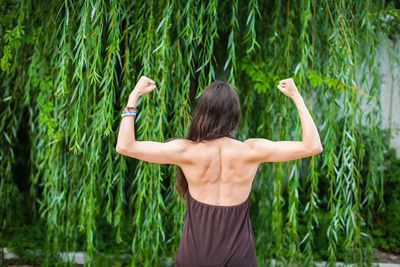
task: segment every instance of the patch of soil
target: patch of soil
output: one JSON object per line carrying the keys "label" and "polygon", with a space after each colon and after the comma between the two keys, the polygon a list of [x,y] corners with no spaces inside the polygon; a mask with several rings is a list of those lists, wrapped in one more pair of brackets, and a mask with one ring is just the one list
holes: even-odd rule
{"label": "patch of soil", "polygon": [[374,256],[374,262],[383,263],[399,263],[400,265],[400,254],[395,254],[390,252],[386,252],[378,249],[376,249]]}

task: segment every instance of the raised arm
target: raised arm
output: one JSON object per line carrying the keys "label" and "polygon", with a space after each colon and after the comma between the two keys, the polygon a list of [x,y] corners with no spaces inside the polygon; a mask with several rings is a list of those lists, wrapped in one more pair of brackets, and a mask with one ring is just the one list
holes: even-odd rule
{"label": "raised arm", "polygon": [[249,160],[257,163],[268,162],[274,162],[287,161],[311,156],[322,152],[323,150],[317,128],[306,106],[302,97],[298,91],[293,79],[289,78],[279,82],[278,88],[286,95],[292,99],[297,108],[301,123],[302,131],[302,141],[272,141],[267,139],[259,138],[249,139],[244,142],[249,145]]}
{"label": "raised arm", "polygon": [[[163,143],[164,142],[144,141],[138,141],[135,139],[134,122],[134,116],[124,116],[121,121],[116,147],[116,152],[120,154],[146,161],[156,163],[171,164],[175,164],[179,165],[189,158],[187,154],[187,140],[179,139]],[[127,106],[132,107],[136,107],[138,101],[141,96],[150,92],[156,88],[154,81],[144,76],[142,76],[139,80],[134,89],[130,94]]]}

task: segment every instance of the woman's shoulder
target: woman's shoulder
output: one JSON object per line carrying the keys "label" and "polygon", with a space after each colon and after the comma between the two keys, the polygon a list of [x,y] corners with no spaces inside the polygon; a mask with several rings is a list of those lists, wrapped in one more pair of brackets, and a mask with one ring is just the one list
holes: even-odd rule
{"label": "woman's shoulder", "polygon": [[190,146],[193,142],[187,139],[183,138],[173,138],[175,139],[171,139],[166,142],[168,143],[184,147]]}
{"label": "woman's shoulder", "polygon": [[267,140],[268,139],[260,138],[250,138],[243,141],[244,144],[247,144],[252,146],[254,144],[263,140]]}

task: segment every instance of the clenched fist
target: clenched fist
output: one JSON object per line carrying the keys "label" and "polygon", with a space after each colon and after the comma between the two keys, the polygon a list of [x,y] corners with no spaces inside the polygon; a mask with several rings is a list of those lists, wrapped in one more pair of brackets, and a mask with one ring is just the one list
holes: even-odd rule
{"label": "clenched fist", "polygon": [[289,79],[286,79],[279,81],[278,89],[287,96],[291,98],[298,94],[299,94],[298,90],[292,78],[287,78]]}
{"label": "clenched fist", "polygon": [[139,97],[146,94],[150,92],[156,88],[155,82],[149,78],[145,76],[141,76],[134,89],[132,90],[131,95],[134,95]]}

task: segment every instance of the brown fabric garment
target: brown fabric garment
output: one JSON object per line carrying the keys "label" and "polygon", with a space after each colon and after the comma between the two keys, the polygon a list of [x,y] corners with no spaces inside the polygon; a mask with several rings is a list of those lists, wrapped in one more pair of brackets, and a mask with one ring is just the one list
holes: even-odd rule
{"label": "brown fabric garment", "polygon": [[189,190],[187,190],[187,206],[184,221],[183,231],[179,247],[176,254],[175,263],[175,267],[215,267],[254,267],[258,266],[256,255],[254,236],[249,215],[251,191],[247,200],[241,204],[232,206],[219,206],[211,205],[197,201],[190,194]]}

